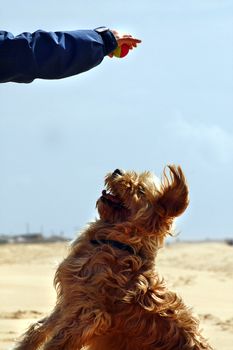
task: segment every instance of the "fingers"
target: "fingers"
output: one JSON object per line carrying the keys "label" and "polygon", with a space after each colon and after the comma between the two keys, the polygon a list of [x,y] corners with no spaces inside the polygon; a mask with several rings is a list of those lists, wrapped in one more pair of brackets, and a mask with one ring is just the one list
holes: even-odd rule
{"label": "fingers", "polygon": [[122,44],[126,44],[130,46],[133,45],[133,47],[136,47],[137,44],[141,43],[141,40],[137,38],[135,38],[130,34],[121,34],[115,30],[111,30],[115,37],[118,43],[118,46],[121,46]]}
{"label": "fingers", "polygon": [[138,44],[141,43],[141,40],[131,37],[122,37],[117,40],[118,44],[118,46],[122,46],[124,44],[128,45],[130,47],[137,47]]}
{"label": "fingers", "polygon": [[[124,45],[126,45],[128,46],[128,50],[132,50],[135,48],[137,48],[138,44],[139,44],[143,41],[139,40],[141,39],[135,38],[130,34],[121,34],[117,31],[115,30],[111,30],[115,37],[118,45],[118,47],[120,47]],[[110,53],[108,56],[111,58],[114,57],[114,53]],[[126,54],[124,56],[120,56],[120,57],[124,57]]]}
{"label": "fingers", "polygon": [[137,43],[141,43],[141,40],[133,37],[131,36],[125,36],[127,35],[120,37],[116,40],[119,41],[127,41]]}
{"label": "fingers", "polygon": [[121,38],[120,36],[118,40],[124,40],[124,39],[137,43],[141,43],[141,40],[133,37],[130,35],[123,35]]}

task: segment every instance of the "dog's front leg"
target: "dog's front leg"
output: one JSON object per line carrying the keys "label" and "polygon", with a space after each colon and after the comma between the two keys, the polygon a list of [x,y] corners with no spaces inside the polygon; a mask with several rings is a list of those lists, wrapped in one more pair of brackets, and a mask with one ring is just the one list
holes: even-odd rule
{"label": "dog's front leg", "polygon": [[63,318],[62,323],[60,327],[56,329],[56,333],[45,345],[43,349],[46,350],[80,350],[84,346],[90,343],[92,338],[96,336],[101,335],[107,332],[111,325],[111,318],[109,314],[103,311],[97,310],[87,310],[76,318]]}
{"label": "dog's front leg", "polygon": [[31,325],[22,338],[16,345],[16,347],[14,347],[14,350],[35,350],[39,348],[46,340],[50,336],[56,325],[58,319],[59,311],[55,310],[50,316],[43,319]]}
{"label": "dog's front leg", "polygon": [[64,329],[61,329],[56,335],[52,337],[48,343],[46,343],[43,349],[46,350],[80,350],[82,347],[82,338],[78,333],[74,335],[70,335],[68,330]]}

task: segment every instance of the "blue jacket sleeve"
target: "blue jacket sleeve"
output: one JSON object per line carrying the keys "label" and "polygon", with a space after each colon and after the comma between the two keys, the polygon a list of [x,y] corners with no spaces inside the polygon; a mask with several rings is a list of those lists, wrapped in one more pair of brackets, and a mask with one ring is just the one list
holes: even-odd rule
{"label": "blue jacket sleeve", "polygon": [[15,37],[11,33],[4,31],[0,31],[0,83],[7,82],[30,83],[36,78],[47,79],[60,79],[81,73],[90,69],[100,64],[104,57],[111,52],[118,46],[115,38],[111,31],[106,31],[100,34],[93,30],[85,30],[54,32],[47,32],[40,30],[33,33],[23,33]]}

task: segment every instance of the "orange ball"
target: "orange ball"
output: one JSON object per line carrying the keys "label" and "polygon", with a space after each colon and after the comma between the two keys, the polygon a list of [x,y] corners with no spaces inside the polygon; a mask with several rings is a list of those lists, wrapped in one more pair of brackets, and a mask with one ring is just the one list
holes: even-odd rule
{"label": "orange ball", "polygon": [[128,54],[129,50],[129,46],[126,44],[122,44],[124,45],[119,46],[114,50],[113,54],[115,57],[122,58],[124,57]]}

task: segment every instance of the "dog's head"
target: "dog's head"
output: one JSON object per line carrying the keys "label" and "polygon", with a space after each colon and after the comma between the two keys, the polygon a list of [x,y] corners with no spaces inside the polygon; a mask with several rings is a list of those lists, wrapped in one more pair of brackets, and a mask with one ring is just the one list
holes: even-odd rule
{"label": "dog's head", "polygon": [[169,165],[169,176],[165,168],[161,182],[154,174],[149,172],[137,173],[133,171],[129,171],[125,172],[121,170],[117,169],[112,173],[107,174],[105,181],[106,189],[102,191],[102,195],[97,202],[97,206],[100,218],[104,221],[114,224],[125,222],[129,222],[139,227],[144,231],[150,233],[165,231],[169,232],[174,218],[182,214],[188,205],[188,187],[183,173],[180,167]]}

